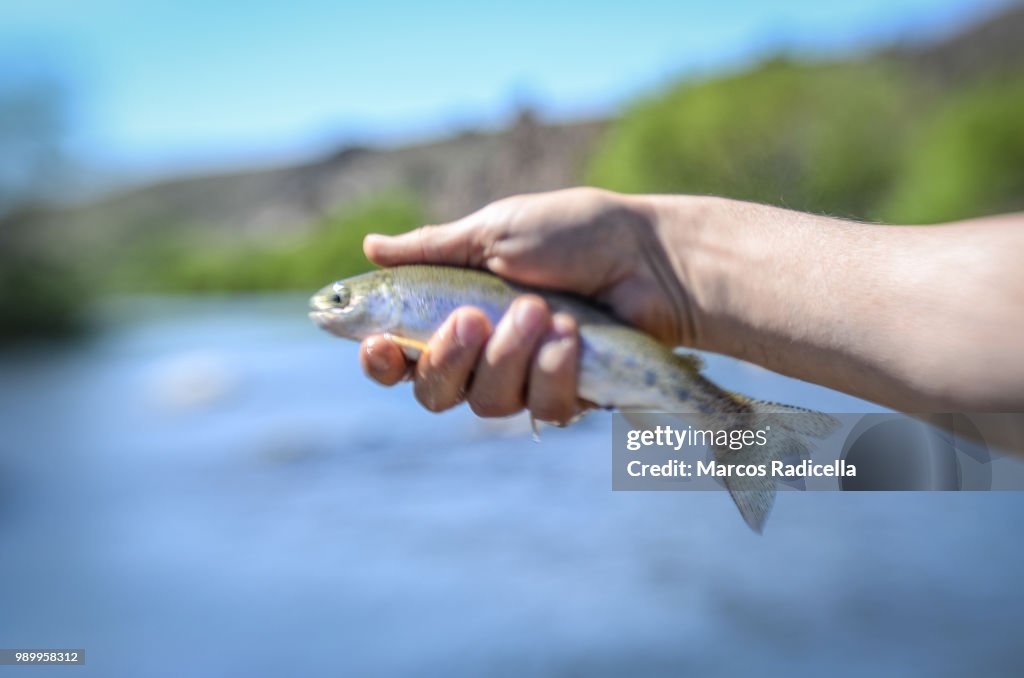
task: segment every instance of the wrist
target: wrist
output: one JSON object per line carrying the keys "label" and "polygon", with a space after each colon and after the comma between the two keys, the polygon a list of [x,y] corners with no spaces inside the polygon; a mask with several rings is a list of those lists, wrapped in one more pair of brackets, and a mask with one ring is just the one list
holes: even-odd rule
{"label": "wrist", "polygon": [[694,315],[694,308],[679,251],[681,238],[673,234],[676,218],[666,201],[685,200],[690,196],[668,196],[625,194],[613,194],[617,204],[624,214],[616,219],[621,223],[627,224],[628,244],[618,256],[622,265],[615,284],[619,289],[628,291],[626,303],[613,303],[625,321],[648,332],[661,341],[674,346],[697,346],[698,327]]}
{"label": "wrist", "polygon": [[735,283],[729,280],[736,265],[736,241],[740,235],[723,215],[732,201],[715,197],[682,195],[637,195],[641,208],[648,217],[678,285],[685,293],[674,301],[676,306],[686,306],[675,311],[683,318],[682,331],[674,343],[704,350],[726,352],[721,327],[726,324],[727,297],[734,294]]}

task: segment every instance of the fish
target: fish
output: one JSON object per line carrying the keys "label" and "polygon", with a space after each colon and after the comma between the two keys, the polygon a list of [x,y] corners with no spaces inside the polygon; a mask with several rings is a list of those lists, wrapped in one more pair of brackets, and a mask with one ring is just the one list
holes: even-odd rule
{"label": "fish", "polygon": [[[774,425],[768,444],[744,446],[740,449],[712,445],[715,462],[724,465],[765,464],[791,457],[809,458],[809,438],[826,438],[838,428],[838,421],[829,415],[802,408],[756,400],[723,389],[701,374],[703,364],[698,356],[680,352],[615,317],[609,309],[578,295],[517,284],[482,270],[432,265],[410,265],[379,269],[326,285],[311,297],[309,317],[332,335],[358,341],[381,333],[397,343],[409,359],[414,360],[426,349],[427,341],[455,309],[464,306],[478,307],[495,325],[516,298],[524,294],[537,294],[545,300],[552,312],[570,313],[577,322],[580,345],[576,387],[579,399],[593,407],[619,410],[635,425],[643,420],[643,413],[671,413],[716,430],[747,430]],[[722,479],[746,524],[760,534],[775,499],[775,479],[769,476],[727,474]]]}

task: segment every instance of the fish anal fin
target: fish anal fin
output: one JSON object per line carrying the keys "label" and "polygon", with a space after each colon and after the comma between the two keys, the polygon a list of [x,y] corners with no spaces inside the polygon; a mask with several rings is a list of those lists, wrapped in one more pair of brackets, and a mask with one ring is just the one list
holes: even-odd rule
{"label": "fish anal fin", "polygon": [[739,477],[731,476],[725,478],[725,484],[742,517],[749,527],[757,533],[761,534],[768,516],[773,505],[776,491],[774,479],[770,476]]}
{"label": "fish anal fin", "polygon": [[[730,473],[724,477],[724,483],[745,522],[760,535],[774,502],[776,491],[775,478],[770,474],[734,475]],[[733,450],[726,447],[712,446],[716,463],[720,465],[735,467],[767,467],[773,457],[779,452],[774,448],[751,445],[738,450]]]}
{"label": "fish anal fin", "polygon": [[619,408],[619,412],[634,429],[653,429],[659,425],[664,425],[668,422],[681,426],[692,425],[696,422],[690,418],[694,415],[676,413],[667,413],[663,411],[655,411],[651,409],[625,408]]}

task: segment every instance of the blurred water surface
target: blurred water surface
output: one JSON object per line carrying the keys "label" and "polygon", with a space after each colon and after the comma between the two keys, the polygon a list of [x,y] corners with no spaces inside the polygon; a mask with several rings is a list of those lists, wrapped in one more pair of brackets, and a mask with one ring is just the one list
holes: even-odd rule
{"label": "blurred water surface", "polygon": [[[623,674],[949,675],[1017,673],[1024,655],[1017,632],[1024,618],[1023,546],[1018,534],[1024,494],[784,493],[762,537],[751,534],[724,493],[611,493],[610,420],[601,412],[566,430],[546,429],[536,445],[523,418],[486,423],[461,410],[438,416],[419,410],[406,387],[382,390],[359,373],[354,345],[325,336],[305,318],[305,299],[288,296],[123,300],[101,313],[102,333],[83,346],[0,356],[0,645],[7,647],[84,647],[88,658],[84,669],[22,669],[35,675],[427,675],[612,675]],[[842,395],[712,355],[709,374],[739,392],[834,411],[878,409]]]}

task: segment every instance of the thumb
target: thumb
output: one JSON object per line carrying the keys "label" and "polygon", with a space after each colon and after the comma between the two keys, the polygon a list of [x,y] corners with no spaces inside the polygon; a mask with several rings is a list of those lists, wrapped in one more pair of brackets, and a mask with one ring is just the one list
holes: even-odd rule
{"label": "thumb", "polygon": [[483,248],[479,228],[473,223],[466,219],[448,224],[424,226],[396,236],[373,234],[367,235],[363,244],[364,253],[373,262],[382,266],[389,266],[418,263],[451,265],[466,267],[477,267],[481,264]]}

